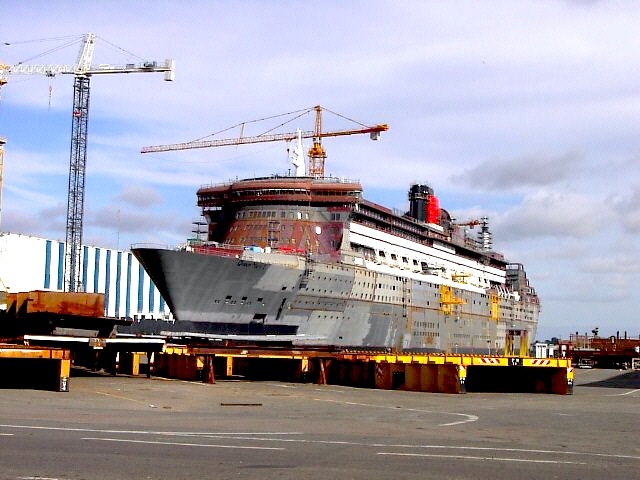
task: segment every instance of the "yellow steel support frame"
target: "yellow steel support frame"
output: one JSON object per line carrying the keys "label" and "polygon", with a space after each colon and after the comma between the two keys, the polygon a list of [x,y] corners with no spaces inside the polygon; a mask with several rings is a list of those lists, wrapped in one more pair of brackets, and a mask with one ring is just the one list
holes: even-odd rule
{"label": "yellow steel support frame", "polygon": [[[314,370],[319,384],[327,384],[329,380],[356,387],[367,386],[382,389],[396,389],[440,393],[466,393],[469,382],[468,375],[470,366],[472,380],[476,380],[476,367],[528,368],[539,369],[540,378],[535,385],[535,391],[562,394],[571,394],[573,390],[573,371],[569,360],[553,358],[542,359],[532,358],[525,355],[515,356],[448,354],[429,354],[358,352],[335,352],[331,353],[310,351],[278,354],[274,352],[237,350],[230,349],[224,352],[207,351],[208,358],[223,357],[226,363],[226,375],[231,376],[234,372],[234,361],[239,358],[300,360],[300,364],[296,371],[297,379],[304,378],[304,374]],[[190,369],[183,366],[189,356],[198,356],[198,348],[191,352],[186,349],[180,354],[168,355],[173,366],[169,365],[169,376],[173,373],[186,379],[192,377]],[[510,341],[512,346],[516,332],[521,336],[521,342],[526,343],[526,331],[511,331]],[[496,375],[500,375],[507,370],[495,370]],[[314,367],[310,366],[312,358]]]}
{"label": "yellow steel support frame", "polygon": [[500,307],[499,298],[497,294],[495,293],[490,293],[490,318],[495,321],[499,320]]}
{"label": "yellow steel support frame", "polygon": [[233,376],[233,363],[234,357],[232,356],[227,356],[226,359],[226,376],[229,377]]}
{"label": "yellow steel support frame", "polygon": [[519,354],[520,357],[524,357],[528,356],[528,330],[508,330],[505,337],[505,348],[504,355],[508,357],[515,356],[514,343],[516,335],[520,337]]}
{"label": "yellow steel support frame", "polygon": [[505,338],[505,342],[504,355],[508,357],[513,356],[514,354],[514,336],[508,333]]}
{"label": "yellow steel support frame", "polygon": [[467,303],[462,299],[455,296],[452,287],[445,285],[441,285],[440,290],[440,297],[441,311],[446,315],[452,315],[455,305],[461,305]]}

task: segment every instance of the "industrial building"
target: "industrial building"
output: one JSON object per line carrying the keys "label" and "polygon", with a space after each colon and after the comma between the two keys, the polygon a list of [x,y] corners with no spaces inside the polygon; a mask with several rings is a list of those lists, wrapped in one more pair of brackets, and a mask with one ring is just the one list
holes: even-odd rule
{"label": "industrial building", "polygon": [[[144,269],[131,252],[119,250],[82,245],[81,284],[84,292],[105,294],[105,315],[111,317],[137,319],[151,318],[172,321],[173,318],[164,300]],[[0,281],[4,284],[0,288],[9,292],[25,292],[37,290],[56,291],[64,291],[65,242],[21,234],[0,232]]]}

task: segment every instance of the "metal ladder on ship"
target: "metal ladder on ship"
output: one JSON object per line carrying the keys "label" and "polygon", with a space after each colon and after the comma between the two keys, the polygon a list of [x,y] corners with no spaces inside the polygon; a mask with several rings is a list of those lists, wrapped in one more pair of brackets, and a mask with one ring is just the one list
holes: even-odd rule
{"label": "metal ladder on ship", "polygon": [[314,262],[308,255],[305,260],[305,268],[300,281],[299,288],[302,289],[307,287],[310,278],[314,271],[313,266]]}

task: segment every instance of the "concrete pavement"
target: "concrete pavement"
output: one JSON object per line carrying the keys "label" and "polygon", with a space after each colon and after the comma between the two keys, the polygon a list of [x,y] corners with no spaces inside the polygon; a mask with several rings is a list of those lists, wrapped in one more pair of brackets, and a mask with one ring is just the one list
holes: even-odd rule
{"label": "concrete pavement", "polygon": [[286,479],[348,478],[353,479],[463,479],[560,478],[567,479],[632,478],[640,468],[639,422],[640,374],[612,371],[578,370],[574,395],[479,393],[452,395],[271,382],[220,381],[212,385],[171,380],[88,375],[72,377],[70,393],[29,390],[0,390],[0,479],[48,478],[53,479],[207,478]]}

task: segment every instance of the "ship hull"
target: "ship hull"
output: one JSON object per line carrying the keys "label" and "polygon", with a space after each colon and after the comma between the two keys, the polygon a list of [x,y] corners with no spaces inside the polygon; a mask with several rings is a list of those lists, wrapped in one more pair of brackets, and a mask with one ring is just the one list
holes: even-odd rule
{"label": "ship hull", "polygon": [[435,277],[399,272],[392,274],[373,271],[364,266],[317,262],[293,255],[272,254],[204,255],[192,252],[151,248],[134,248],[133,252],[149,274],[173,313],[174,319],[169,322],[161,320],[139,320],[131,327],[132,331],[202,337],[259,339],[273,341],[284,340],[296,345],[378,347],[407,350],[471,353],[490,353],[504,349],[506,329],[524,329],[531,335],[535,335],[538,306],[520,300],[502,299],[502,311],[527,311],[523,318],[492,318],[489,296],[486,292],[462,288],[455,290],[459,305],[455,309],[443,302],[442,286]]}

